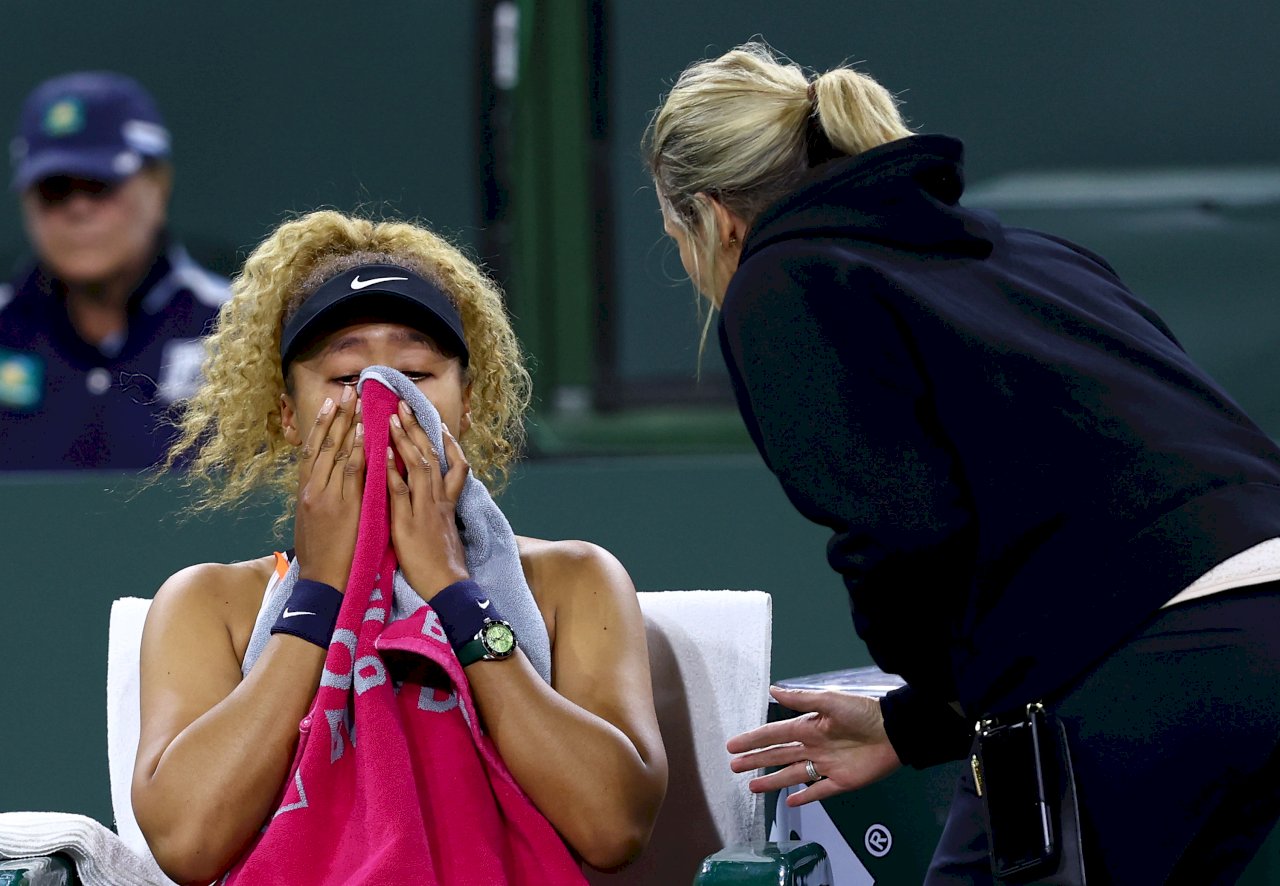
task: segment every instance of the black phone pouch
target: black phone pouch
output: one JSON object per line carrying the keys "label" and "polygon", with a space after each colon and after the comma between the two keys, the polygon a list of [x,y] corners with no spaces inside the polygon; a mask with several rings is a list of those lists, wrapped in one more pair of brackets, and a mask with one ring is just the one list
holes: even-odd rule
{"label": "black phone pouch", "polygon": [[1086,886],[1077,800],[1066,733],[1062,723],[1039,703],[1032,703],[1020,714],[977,721],[975,749],[970,761],[977,793],[982,800],[993,874],[1001,884],[1050,884],[1054,886]]}

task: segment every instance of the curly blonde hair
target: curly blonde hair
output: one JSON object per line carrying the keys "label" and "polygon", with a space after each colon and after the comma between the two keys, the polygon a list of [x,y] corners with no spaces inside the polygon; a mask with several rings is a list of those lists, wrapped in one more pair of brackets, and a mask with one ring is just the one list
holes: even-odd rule
{"label": "curly blonde hair", "polygon": [[446,240],[422,227],[405,221],[378,221],[320,210],[283,223],[255,249],[232,284],[232,297],[222,308],[207,342],[203,384],[183,408],[178,433],[162,469],[187,465],[187,482],[199,486],[201,494],[191,508],[200,511],[235,505],[261,489],[275,490],[290,510],[296,491],[297,452],[284,438],[279,409],[280,396],[286,389],[279,350],[283,325],[320,283],[358,264],[381,263],[404,266],[433,282],[451,297],[459,311],[470,356],[467,377],[472,385],[473,422],[460,441],[474,474],[496,491],[503,486],[524,439],[523,417],[530,400],[530,379],[498,287],[472,262]]}

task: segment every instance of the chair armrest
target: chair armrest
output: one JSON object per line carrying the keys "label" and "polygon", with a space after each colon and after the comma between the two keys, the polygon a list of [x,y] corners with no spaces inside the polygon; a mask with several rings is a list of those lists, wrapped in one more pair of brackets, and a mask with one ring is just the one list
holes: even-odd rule
{"label": "chair armrest", "polygon": [[812,842],[783,841],[778,843],[760,842],[728,846],[705,858],[692,886],[833,886],[833,878],[827,854],[820,844]]}

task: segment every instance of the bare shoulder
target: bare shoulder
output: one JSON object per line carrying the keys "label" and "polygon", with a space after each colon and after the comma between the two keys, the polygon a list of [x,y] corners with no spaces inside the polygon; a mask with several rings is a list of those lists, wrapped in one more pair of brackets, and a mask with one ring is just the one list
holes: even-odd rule
{"label": "bare shoulder", "polygon": [[616,557],[600,546],[582,541],[550,541],[520,538],[521,555],[536,600],[546,620],[551,641],[553,685],[562,695],[621,728],[650,754],[661,754],[661,746],[654,720],[645,626],[637,593],[632,580]]}
{"label": "bare shoulder", "polygon": [[599,545],[577,540],[555,541],[518,537],[522,563],[533,596],[546,624],[554,649],[571,633],[577,636],[613,629],[632,630],[642,622],[636,591],[629,574],[615,556]]}
{"label": "bare shoulder", "polygon": [[540,603],[545,598],[550,598],[550,602],[561,603],[587,595],[611,597],[617,595],[634,598],[635,589],[625,569],[615,556],[603,547],[586,541],[574,540],[555,541],[518,536],[518,541],[522,564],[531,589]]}
{"label": "bare shoulder", "polygon": [[196,607],[236,608],[250,602],[255,606],[260,605],[263,593],[274,569],[274,557],[269,556],[247,561],[232,563],[203,563],[184,568],[168,578],[157,592],[154,605],[183,608]]}
{"label": "bare shoulder", "polygon": [[237,653],[242,656],[262,601],[265,589],[274,571],[275,565],[273,555],[252,560],[232,563],[203,563],[184,568],[171,576],[157,592],[147,619],[148,631],[165,630],[175,622],[202,625],[207,629],[216,626],[224,626]]}

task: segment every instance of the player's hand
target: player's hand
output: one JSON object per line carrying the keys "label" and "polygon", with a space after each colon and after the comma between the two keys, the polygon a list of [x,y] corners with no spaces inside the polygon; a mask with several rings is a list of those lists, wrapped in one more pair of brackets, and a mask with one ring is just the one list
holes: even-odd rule
{"label": "player's hand", "polygon": [[[464,547],[456,525],[456,506],[469,472],[469,466],[459,445],[447,428],[442,429],[449,471],[442,475],[439,460],[425,431],[421,428],[408,405],[401,401],[390,419],[390,437],[392,445],[387,452],[387,479],[392,542],[406,580],[427,602],[446,586],[468,578]],[[395,465],[394,453],[399,454],[406,468],[407,479],[401,476]]]}
{"label": "player's hand", "polygon": [[300,569],[300,577],[322,582],[344,591],[349,574],[357,537],[365,477],[365,459],[363,429],[359,414],[359,403],[353,386],[345,386],[338,402],[326,399],[302,447],[299,477],[299,490],[295,523],[295,547]]}

